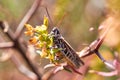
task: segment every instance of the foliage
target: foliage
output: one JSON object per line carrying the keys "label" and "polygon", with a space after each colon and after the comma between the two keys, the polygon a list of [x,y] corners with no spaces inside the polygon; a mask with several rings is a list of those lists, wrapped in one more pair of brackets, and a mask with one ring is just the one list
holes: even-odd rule
{"label": "foliage", "polygon": [[42,58],[46,58],[50,60],[51,63],[56,63],[55,58],[55,54],[57,49],[52,49],[53,45],[53,39],[51,35],[50,37],[50,33],[49,35],[47,30],[48,26],[48,18],[46,17],[44,17],[43,25],[39,26],[37,26],[34,28],[30,25],[29,24],[25,24],[25,26],[27,30],[25,33],[27,35],[32,37],[29,41],[30,43],[34,45],[37,49],[37,53],[39,53]]}

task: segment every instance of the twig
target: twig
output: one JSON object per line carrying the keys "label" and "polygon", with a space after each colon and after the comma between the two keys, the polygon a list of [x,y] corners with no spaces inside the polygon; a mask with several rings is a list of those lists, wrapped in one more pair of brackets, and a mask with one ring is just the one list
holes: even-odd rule
{"label": "twig", "polygon": [[110,26],[107,26],[107,29],[105,31],[102,36],[100,36],[99,40],[95,48],[97,51],[103,42],[110,28]]}
{"label": "twig", "polygon": [[4,42],[0,43],[0,49],[5,48],[9,48],[14,46],[14,43],[12,42]]}
{"label": "twig", "polygon": [[104,30],[106,31],[101,35],[103,36],[101,36],[90,44],[89,47],[87,47],[81,51],[79,52],[78,53],[79,56],[82,57],[86,57],[94,53],[96,53],[99,58],[103,61],[104,61],[104,59],[99,53],[99,51],[98,51],[106,36],[110,28],[110,25],[112,24],[107,25],[105,25],[109,23],[108,22],[105,24],[99,25],[105,27],[106,27],[108,28]]}
{"label": "twig", "polygon": [[[9,29],[6,33],[6,34],[13,42],[15,39],[15,35],[11,29]],[[4,21],[0,21],[0,27],[4,30],[6,27],[5,23],[4,25],[5,22]]]}
{"label": "twig", "polygon": [[13,55],[12,54],[11,59],[15,64],[19,71],[24,74],[28,77],[33,80],[37,80],[37,76],[35,75],[36,74],[31,71],[21,63],[19,59],[15,57],[17,56]]}
{"label": "twig", "polygon": [[118,75],[118,74],[117,70],[110,72],[103,72],[91,70],[88,72],[92,73],[95,73],[99,75],[109,77],[113,76]]}
{"label": "twig", "polygon": [[5,32],[7,32],[9,28],[9,26],[7,22],[8,21],[3,21],[3,25],[5,26],[4,31]]}
{"label": "twig", "polygon": [[51,78],[54,74],[55,73],[53,73],[56,68],[54,68],[48,71],[42,76],[42,80],[47,80]]}
{"label": "twig", "polygon": [[98,50],[94,52],[96,53],[96,54],[104,63],[106,61],[99,52]]}
{"label": "twig", "polygon": [[2,62],[6,61],[10,59],[12,55],[11,51],[10,53],[11,49],[9,47],[7,50],[3,51],[1,56],[0,57],[0,62]]}

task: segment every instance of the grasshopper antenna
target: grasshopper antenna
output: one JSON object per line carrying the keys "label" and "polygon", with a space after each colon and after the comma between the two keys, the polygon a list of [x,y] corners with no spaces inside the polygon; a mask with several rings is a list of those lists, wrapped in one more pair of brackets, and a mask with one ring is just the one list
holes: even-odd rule
{"label": "grasshopper antenna", "polygon": [[55,25],[58,26],[62,23],[64,18],[66,17],[67,13],[65,13],[60,20],[61,21],[57,21],[59,22]]}
{"label": "grasshopper antenna", "polygon": [[52,25],[53,26],[54,26],[53,22],[49,14],[49,12],[46,6],[45,10],[46,8],[47,14],[48,16]]}
{"label": "grasshopper antenna", "polygon": [[[48,17],[49,18],[52,25],[52,26],[56,26],[53,24],[53,21],[50,16],[49,13],[49,12],[46,6],[44,6],[46,10]],[[60,20],[56,25],[57,26],[59,26],[63,21],[63,20],[67,14],[68,13],[65,13]]]}
{"label": "grasshopper antenna", "polygon": [[41,7],[44,7],[47,13],[47,15],[51,24],[53,25],[51,26],[54,26],[53,22],[49,14],[49,12],[46,6],[42,5]]}
{"label": "grasshopper antenna", "polygon": [[58,20],[58,23],[54,25],[53,22],[52,18],[51,18],[47,7],[43,5],[41,7],[45,8],[45,9],[47,13],[47,15],[52,26],[59,26],[61,24],[68,13],[65,13],[60,20],[59,22]]}
{"label": "grasshopper antenna", "polygon": [[[42,5],[41,7],[44,7],[47,13],[47,15],[52,26],[56,26],[53,24],[53,21],[50,16],[49,13],[48,8],[46,6]],[[57,21],[59,22],[55,25],[58,26],[62,23],[64,18],[66,17],[67,13],[65,13],[60,20],[61,21]]]}

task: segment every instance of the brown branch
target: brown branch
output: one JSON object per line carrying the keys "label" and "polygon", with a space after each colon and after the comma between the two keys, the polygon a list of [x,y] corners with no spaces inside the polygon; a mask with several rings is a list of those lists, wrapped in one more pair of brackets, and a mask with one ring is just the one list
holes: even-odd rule
{"label": "brown branch", "polygon": [[110,72],[103,72],[92,70],[88,71],[91,73],[99,74],[97,75],[108,77],[114,76],[118,75],[118,71],[117,70]]}
{"label": "brown branch", "polygon": [[[24,24],[32,17],[39,6],[39,4],[40,4],[42,0],[35,0],[35,1],[30,9],[21,22],[18,27],[15,33],[15,35],[11,30],[10,28],[6,33],[6,35],[10,38],[13,43],[14,41],[14,46],[13,47],[20,52],[23,57],[24,58],[28,65],[31,69],[37,76],[38,80],[41,80],[41,76],[35,65],[32,63],[26,55],[26,50],[27,50],[25,46],[23,45],[25,44],[21,44],[21,43],[20,39],[21,41],[20,35],[23,29]],[[4,21],[0,21],[0,26],[3,30],[6,29],[6,24],[5,26]]]}
{"label": "brown branch", "polygon": [[20,37],[18,36],[20,36],[22,31],[24,27],[24,24],[28,22],[29,20],[34,14],[39,7],[39,5],[40,5],[42,0],[35,0],[33,4],[29,10],[20,23],[17,28],[16,33],[15,31],[16,36],[15,37],[16,39]]}
{"label": "brown branch", "polygon": [[[110,26],[107,26],[107,28],[103,34],[104,35],[100,36],[99,40],[95,48],[97,51],[103,42],[110,28]],[[104,26],[106,26],[105,24]]]}
{"label": "brown branch", "polygon": [[54,69],[51,69],[45,73],[42,77],[42,80],[47,80],[51,78],[54,74],[54,72],[56,68],[52,68]]}
{"label": "brown branch", "polygon": [[36,74],[31,71],[21,63],[19,59],[14,55],[13,56],[12,54],[11,59],[15,64],[19,71],[24,74],[28,77],[33,80],[37,80],[37,76],[35,75]]}
{"label": "brown branch", "polygon": [[1,56],[0,57],[0,62],[2,62],[6,61],[10,59],[12,55],[11,51],[10,53],[11,49],[9,47],[7,50],[3,51]]}
{"label": "brown branch", "polygon": [[[9,29],[6,33],[6,34],[13,42],[15,39],[15,35],[11,29],[9,27]],[[4,31],[6,27],[5,23],[7,22],[3,21],[0,21],[0,26]]]}
{"label": "brown branch", "polygon": [[5,48],[9,48],[14,46],[14,43],[12,42],[4,42],[0,43],[0,49]]}
{"label": "brown branch", "polygon": [[7,32],[9,28],[9,26],[7,22],[8,21],[4,21],[3,25],[5,26],[4,31],[5,32]]}
{"label": "brown branch", "polygon": [[[83,58],[83,57],[86,57],[94,53],[96,53],[99,58],[102,59],[102,61],[104,61],[101,55],[99,54],[99,51],[98,51],[101,45],[101,46],[110,28],[110,25],[105,25],[108,24],[108,22],[106,24],[103,24],[99,26],[103,26],[105,29],[104,33],[97,39],[92,42],[88,47],[85,48],[82,51],[78,52],[79,57],[82,57]],[[105,27],[107,27],[105,28]],[[107,29],[106,29],[107,28]]]}
{"label": "brown branch", "polygon": [[[41,80],[41,76],[35,65],[32,63],[26,55],[26,50],[27,50],[25,46],[23,45],[25,44],[21,44],[20,41],[15,39],[15,37],[12,37],[15,35],[11,32],[13,31],[10,31],[10,28],[6,33],[9,38],[14,42],[14,44],[13,48],[14,48],[19,51],[27,63],[28,65],[35,74],[37,75],[38,79],[39,80]],[[1,25],[0,23],[0,25],[4,30],[4,25]]]}

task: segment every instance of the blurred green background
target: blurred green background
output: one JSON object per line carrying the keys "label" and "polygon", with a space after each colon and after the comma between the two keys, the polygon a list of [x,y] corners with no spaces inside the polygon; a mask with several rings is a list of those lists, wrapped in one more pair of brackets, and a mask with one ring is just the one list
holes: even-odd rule
{"label": "blurred green background", "polygon": [[[116,20],[118,19],[119,21],[120,7],[120,1],[118,0],[74,0],[43,0],[41,4],[47,7],[53,23],[49,23],[49,31],[55,26],[59,27],[60,31],[63,36],[77,52],[81,50],[86,46],[88,45],[99,36],[98,30],[97,29],[100,24],[108,17],[104,16],[107,14],[112,14],[110,13],[115,12],[116,17],[117,16]],[[10,27],[13,31],[14,32],[16,30],[17,26],[24,16],[31,6],[33,4],[34,0],[0,0],[0,20],[4,20],[8,22],[10,26]],[[112,39],[108,37],[108,41],[107,39],[106,42],[104,42],[100,49],[100,51],[104,58],[111,61],[114,57],[113,55],[114,51],[120,52],[120,48],[119,43],[120,45],[120,31],[119,27],[117,28],[115,28],[112,32],[113,35],[111,37],[115,40],[110,40]],[[16,78],[12,76],[16,73],[18,73],[15,75],[20,77],[21,75],[14,65],[11,61],[8,61],[0,63],[0,80],[19,80],[19,78]],[[39,8],[32,18],[30,20],[28,23],[34,26],[36,25],[40,25],[42,22],[44,14],[45,15],[47,15],[46,11],[45,11],[44,7],[39,6]],[[90,69],[92,69],[102,71],[109,71],[98,57],[94,56],[91,61],[90,66],[89,64]],[[117,77],[119,76],[107,77],[103,77],[96,74],[91,74],[89,73],[85,76],[84,80],[117,80]],[[64,15],[65,15],[64,19],[62,20],[61,24],[57,25]],[[93,31],[88,30],[93,27]],[[23,80],[27,80],[26,77],[25,79],[21,79]],[[112,43],[111,41],[114,41],[112,45]],[[117,42],[117,43],[114,44],[114,42]],[[23,33],[23,37],[25,37],[24,35]],[[8,76],[8,78],[5,77]],[[4,37],[3,35],[2,38]],[[108,44],[110,43],[111,45]]]}

